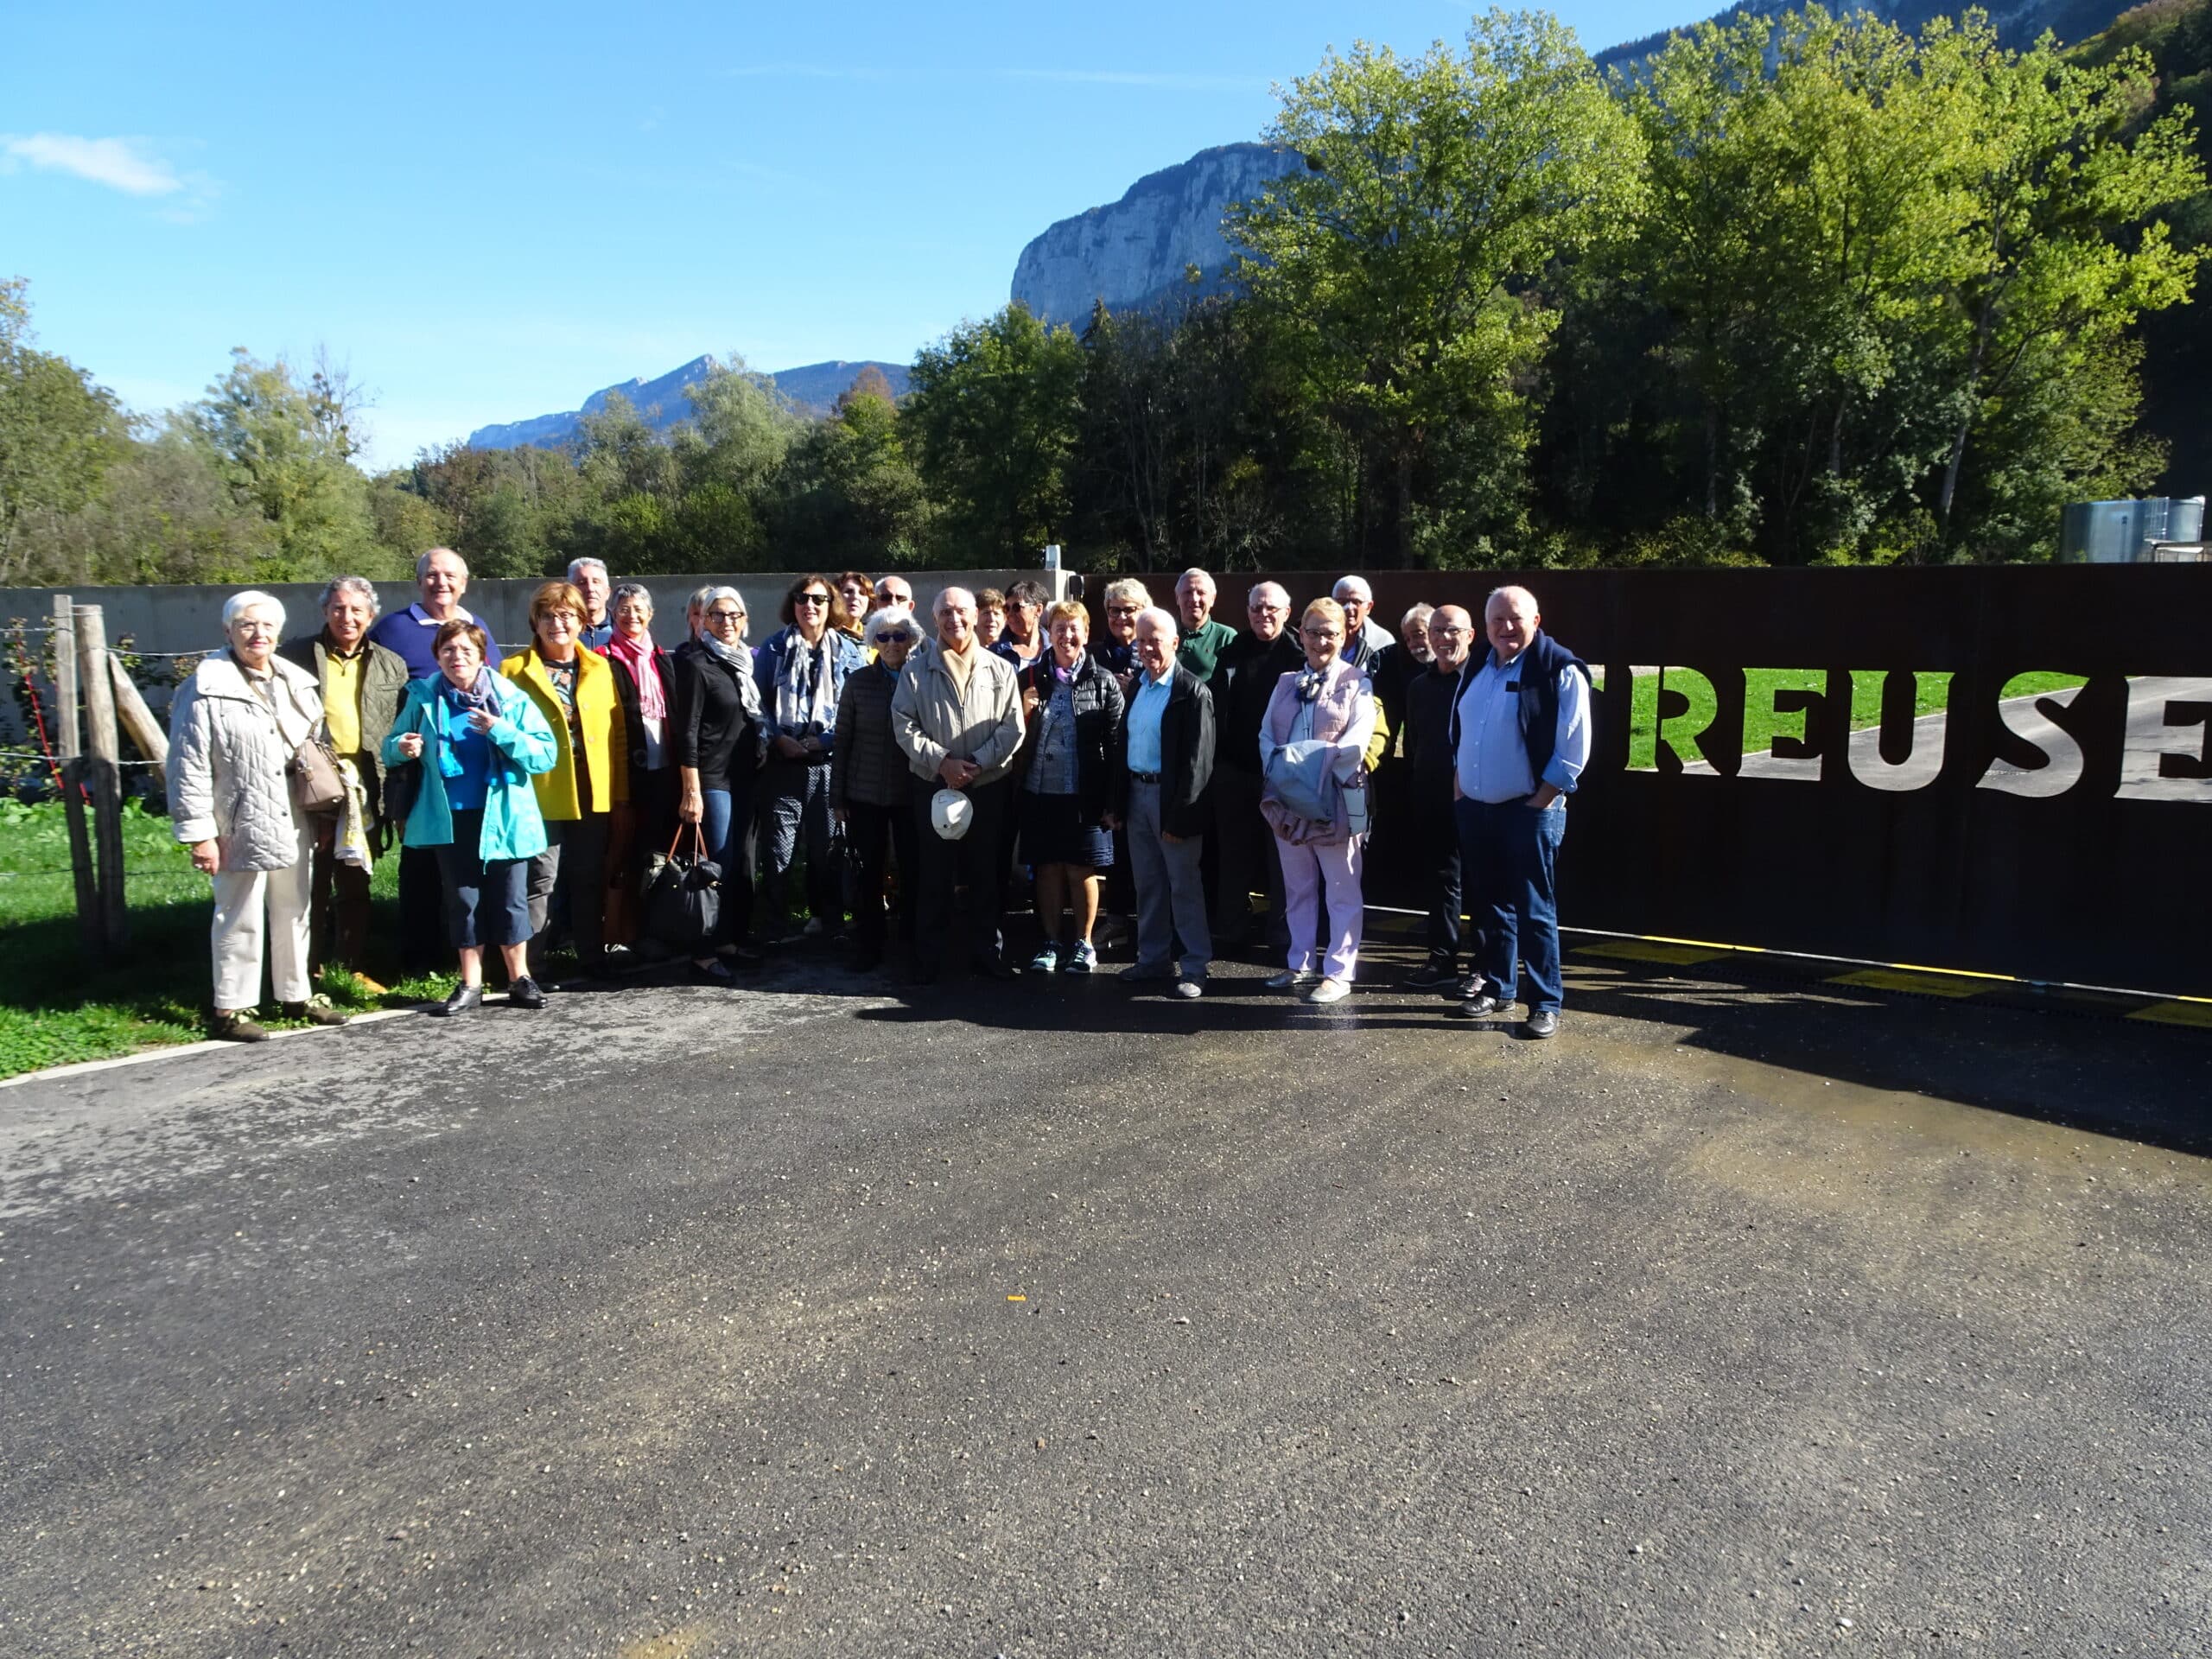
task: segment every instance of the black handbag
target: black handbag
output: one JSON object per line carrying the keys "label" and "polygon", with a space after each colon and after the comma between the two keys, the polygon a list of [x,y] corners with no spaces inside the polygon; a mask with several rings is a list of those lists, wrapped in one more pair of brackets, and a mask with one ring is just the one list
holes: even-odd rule
{"label": "black handbag", "polygon": [[673,953],[696,957],[709,948],[719,925],[722,899],[721,866],[707,858],[703,834],[696,824],[679,827],[666,859],[654,875],[645,897],[644,924],[645,933]]}
{"label": "black handbag", "polygon": [[405,824],[418,798],[422,784],[422,761],[413,759],[385,768],[378,813],[378,821],[403,833]]}

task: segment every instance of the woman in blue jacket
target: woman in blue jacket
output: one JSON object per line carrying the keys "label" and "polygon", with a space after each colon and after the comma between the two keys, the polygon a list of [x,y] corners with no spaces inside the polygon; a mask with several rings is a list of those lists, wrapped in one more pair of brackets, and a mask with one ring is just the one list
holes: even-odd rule
{"label": "woman in blue jacket", "polygon": [[539,1009],[544,995],[528,973],[526,953],[531,931],[526,886],[530,861],[549,844],[531,778],[551,770],[558,759],[555,735],[528,695],[486,667],[489,640],[476,623],[457,618],[441,626],[432,643],[440,673],[411,683],[383,748],[388,767],[419,760],[420,785],[404,825],[404,845],[435,849],[443,881],[447,921],[461,961],[461,982],[440,1011],[449,1016],[471,1011],[483,1000],[483,950],[487,944],[499,947],[510,977],[510,1006]]}

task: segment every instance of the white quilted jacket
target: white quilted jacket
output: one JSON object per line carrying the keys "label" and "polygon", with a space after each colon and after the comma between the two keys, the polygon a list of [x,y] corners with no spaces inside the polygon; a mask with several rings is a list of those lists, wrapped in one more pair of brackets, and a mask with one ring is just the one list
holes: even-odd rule
{"label": "white quilted jacket", "polygon": [[175,695],[169,715],[168,801],[176,840],[188,845],[215,838],[223,871],[249,871],[288,868],[298,859],[297,830],[285,764],[301,742],[323,728],[323,709],[315,677],[283,658],[272,658],[276,712],[254,694],[232,656],[226,652],[208,656]]}

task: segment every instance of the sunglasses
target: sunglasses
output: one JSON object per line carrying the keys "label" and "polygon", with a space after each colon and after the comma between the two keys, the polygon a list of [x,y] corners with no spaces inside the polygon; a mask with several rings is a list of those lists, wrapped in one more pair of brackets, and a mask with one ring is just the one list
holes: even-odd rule
{"label": "sunglasses", "polygon": [[904,631],[879,632],[871,636],[872,643],[878,646],[909,642],[911,636]]}
{"label": "sunglasses", "polygon": [[826,605],[830,602],[830,596],[825,594],[815,593],[808,593],[798,596],[796,602],[799,604],[810,605]]}

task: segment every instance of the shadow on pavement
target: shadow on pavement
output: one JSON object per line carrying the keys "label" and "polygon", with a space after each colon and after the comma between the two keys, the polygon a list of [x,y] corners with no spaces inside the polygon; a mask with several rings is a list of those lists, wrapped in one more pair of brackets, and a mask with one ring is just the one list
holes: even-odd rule
{"label": "shadow on pavement", "polygon": [[[1930,1096],[1989,1110],[2193,1154],[2212,1154],[2212,1040],[2202,1033],[2110,1017],[1934,1001],[1827,986],[1681,978],[1635,969],[1570,965],[1565,1018],[1552,1046],[1572,1053],[1579,1033],[1600,1033],[1590,1021],[1630,1021],[1643,1029],[1605,1033],[1611,1039],[1679,1047],[1881,1090]],[[836,988],[895,995],[898,1004],[858,1009],[860,1020],[899,1024],[957,1020],[998,1029],[1167,1038],[1274,1030],[1340,1032],[1354,1065],[1360,1036],[1423,1032],[1479,1044],[1529,1046],[1521,1019],[1462,1020],[1452,1003],[1395,984],[1419,962],[1418,953],[1389,947],[1362,957],[1365,978],[1350,1000],[1326,1008],[1311,1007],[1263,986],[1269,966],[1217,962],[1203,1000],[1185,1001],[1118,981],[1116,963],[1090,977],[1026,975],[1010,983],[962,975],[918,988],[847,975]]]}

